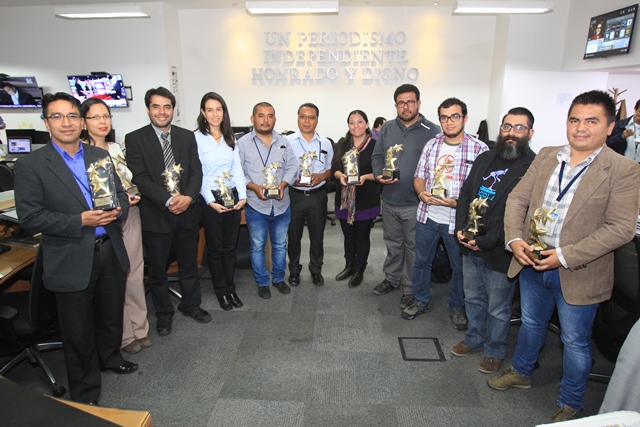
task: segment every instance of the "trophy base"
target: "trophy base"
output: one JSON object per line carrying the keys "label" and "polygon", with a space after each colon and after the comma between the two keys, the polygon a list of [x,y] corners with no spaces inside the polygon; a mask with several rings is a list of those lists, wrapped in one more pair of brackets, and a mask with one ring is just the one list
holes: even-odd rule
{"label": "trophy base", "polygon": [[443,198],[447,196],[446,188],[442,188],[438,187],[440,188],[432,188],[431,191],[432,197],[439,198],[439,199]]}
{"label": "trophy base", "polygon": [[399,179],[400,175],[400,170],[384,169],[383,168],[382,175],[383,179]]}
{"label": "trophy base", "polygon": [[356,185],[360,184],[360,179],[358,175],[348,175],[347,178],[347,184],[350,185]]}
{"label": "trophy base", "polygon": [[299,179],[299,183],[302,185],[310,185],[312,181],[312,177],[310,176],[301,176]]}
{"label": "trophy base", "polygon": [[554,249],[550,247],[548,247],[544,249],[534,249],[533,251],[529,251],[525,250],[525,253],[532,261],[541,260],[548,258],[548,255],[543,255],[542,256],[541,251],[550,249]]}
{"label": "trophy base", "polygon": [[280,196],[278,188],[268,188],[270,189],[265,189],[263,195],[268,199],[276,199]]}
{"label": "trophy base", "polygon": [[461,233],[463,234],[463,239],[461,239],[462,242],[467,243],[470,241],[475,240],[477,233],[467,230],[465,230]]}
{"label": "trophy base", "polygon": [[128,195],[131,196],[140,196],[140,191],[139,193],[138,188],[136,185],[132,185],[132,186],[128,188],[125,190]]}
{"label": "trophy base", "polygon": [[94,198],[94,205],[93,210],[102,210],[107,211],[115,209],[118,205],[116,198],[110,195],[109,196],[105,196]]}
{"label": "trophy base", "polygon": [[211,190],[214,197],[215,203],[223,206],[226,208],[231,208],[235,206],[238,202],[238,197],[237,192],[235,188],[233,188],[231,194],[227,194],[224,198],[219,190]]}

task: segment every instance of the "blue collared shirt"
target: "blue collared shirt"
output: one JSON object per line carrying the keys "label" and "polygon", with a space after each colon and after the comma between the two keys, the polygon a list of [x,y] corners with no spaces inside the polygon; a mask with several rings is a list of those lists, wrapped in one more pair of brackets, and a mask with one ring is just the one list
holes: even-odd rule
{"label": "blue collared shirt", "polygon": [[[51,144],[61,156],[63,160],[74,176],[77,183],[89,207],[93,207],[93,201],[90,189],[90,185],[86,171],[86,167],[84,157],[83,143],[79,143],[79,149],[72,158],[70,155],[54,142]],[[100,236],[106,234],[105,228],[101,226],[95,227],[95,235]]]}

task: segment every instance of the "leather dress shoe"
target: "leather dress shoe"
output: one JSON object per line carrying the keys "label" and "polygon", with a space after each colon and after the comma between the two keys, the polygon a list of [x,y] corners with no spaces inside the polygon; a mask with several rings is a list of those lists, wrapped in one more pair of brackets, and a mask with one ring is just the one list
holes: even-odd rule
{"label": "leather dress shoe", "polygon": [[284,282],[274,282],[273,285],[281,294],[288,294],[291,292],[291,288]]}
{"label": "leather dress shoe", "polygon": [[290,285],[293,286],[298,286],[300,283],[300,273],[291,273],[288,280]]}
{"label": "leather dress shoe", "polygon": [[212,319],[208,312],[203,309],[199,307],[196,310],[191,313],[182,312],[183,315],[193,318],[196,321],[200,323],[207,323],[211,321]]}
{"label": "leather dress shoe", "polygon": [[156,332],[157,330],[158,335],[163,336],[169,335],[172,331],[172,319],[170,318],[161,318],[163,319],[158,319],[156,327]]}
{"label": "leather dress shoe", "polygon": [[261,298],[266,299],[270,299],[271,297],[271,290],[270,292],[269,286],[259,286],[258,289],[258,293]]}
{"label": "leather dress shoe", "polygon": [[142,350],[142,346],[137,342],[139,341],[134,340],[129,344],[123,347],[122,348],[123,351],[130,354],[134,354],[137,353]]}
{"label": "leather dress shoe", "polygon": [[242,302],[236,293],[235,292],[228,295],[227,296],[230,300],[231,304],[236,308],[239,308],[243,306],[243,304]]}
{"label": "leather dress shoe", "polygon": [[118,374],[127,374],[135,372],[138,368],[140,366],[136,363],[135,363],[128,361],[124,361],[122,364],[116,367],[110,368],[105,368],[106,371],[110,371],[115,373]]}
{"label": "leather dress shoe", "polygon": [[229,311],[233,309],[233,306],[230,297],[227,295],[217,295],[217,298],[219,302],[221,308],[225,311]]}
{"label": "leather dress shoe", "polygon": [[324,279],[322,275],[323,274],[312,274],[313,285],[320,286],[324,285]]}
{"label": "leather dress shoe", "polygon": [[137,340],[138,343],[143,349],[152,346],[152,342],[148,336]]}

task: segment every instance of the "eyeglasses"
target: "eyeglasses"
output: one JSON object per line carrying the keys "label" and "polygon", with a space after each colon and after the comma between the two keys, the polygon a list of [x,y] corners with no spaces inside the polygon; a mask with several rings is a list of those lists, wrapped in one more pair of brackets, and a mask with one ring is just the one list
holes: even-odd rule
{"label": "eyeglasses", "polygon": [[45,118],[54,122],[62,122],[66,117],[69,121],[74,122],[78,121],[82,118],[81,117],[80,115],[75,113],[71,113],[67,115],[63,115],[59,113],[55,113]]}
{"label": "eyeglasses", "polygon": [[456,113],[450,116],[445,115],[441,115],[439,116],[439,120],[441,123],[445,123],[449,120],[452,122],[457,122],[465,115],[463,115]]}
{"label": "eyeglasses", "polygon": [[513,129],[516,134],[522,134],[529,130],[529,127],[519,124],[515,125],[507,124],[501,124],[500,127],[501,131],[505,132],[509,132]]}
{"label": "eyeglasses", "polygon": [[299,119],[304,121],[307,120],[307,119],[312,121],[317,119],[318,117],[319,116],[311,115],[298,115],[298,117]]}
{"label": "eyeglasses", "polygon": [[416,100],[409,100],[407,101],[398,101],[395,105],[399,108],[409,107],[413,107],[417,102]]}
{"label": "eyeglasses", "polygon": [[102,119],[106,121],[106,120],[110,120],[113,116],[109,114],[107,114],[100,116],[101,115],[87,116],[85,118],[85,119],[96,120]]}

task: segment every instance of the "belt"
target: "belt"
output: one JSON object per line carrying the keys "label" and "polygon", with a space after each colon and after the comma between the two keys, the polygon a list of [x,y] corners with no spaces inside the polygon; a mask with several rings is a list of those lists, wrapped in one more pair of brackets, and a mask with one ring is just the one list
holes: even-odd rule
{"label": "belt", "polygon": [[97,236],[95,239],[95,246],[99,246],[110,239],[110,236],[107,234],[102,234],[104,235]]}
{"label": "belt", "polygon": [[316,193],[327,190],[323,184],[322,186],[317,188],[305,190],[300,190],[294,187],[290,187],[290,189],[297,193],[304,194],[305,196],[309,196]]}

